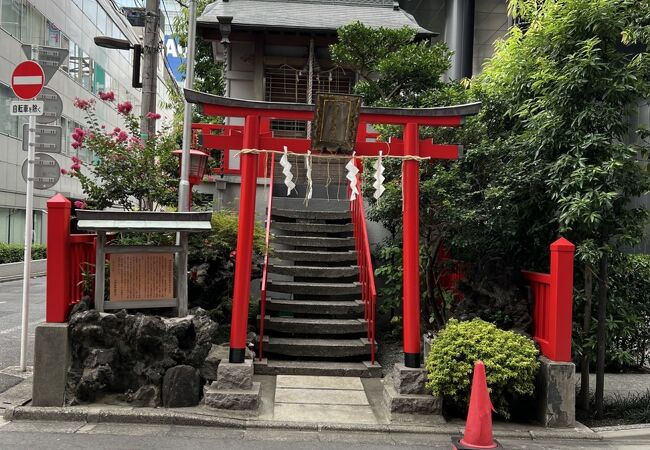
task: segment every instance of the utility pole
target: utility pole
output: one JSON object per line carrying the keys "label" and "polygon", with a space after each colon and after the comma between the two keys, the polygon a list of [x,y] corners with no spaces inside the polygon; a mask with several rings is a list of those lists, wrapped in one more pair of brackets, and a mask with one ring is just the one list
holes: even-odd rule
{"label": "utility pole", "polygon": [[146,0],[144,36],[143,45],[144,61],[142,72],[142,102],[141,100],[142,115],[141,128],[142,138],[145,139],[155,134],[155,121],[146,119],[145,115],[149,112],[155,113],[157,109],[156,101],[157,87],[157,74],[159,47],[159,41],[160,11],[159,13],[160,0]]}

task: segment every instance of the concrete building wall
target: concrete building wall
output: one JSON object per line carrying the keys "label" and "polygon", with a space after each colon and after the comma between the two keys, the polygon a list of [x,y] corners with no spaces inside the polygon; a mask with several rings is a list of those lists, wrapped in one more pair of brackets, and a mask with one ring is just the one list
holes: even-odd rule
{"label": "concrete building wall", "polygon": [[[0,0],[0,150],[0,242],[23,242],[25,217],[24,212],[26,184],[19,173],[27,152],[22,152],[22,125],[28,121],[8,115],[8,102],[15,99],[9,87],[11,73],[16,64],[26,59],[21,49],[22,44],[56,46],[68,49],[72,52],[47,85],[61,95],[63,102],[63,117],[54,124],[62,126],[63,142],[62,154],[54,155],[62,168],[69,168],[72,156],[78,156],[86,164],[92,164],[93,155],[85,150],[72,149],[70,136],[74,128],[85,124],[84,113],[73,106],[74,98],[95,99],[98,118],[108,129],[125,125],[115,110],[115,105],[101,100],[97,92],[112,90],[119,101],[130,100],[139,112],[141,91],[131,87],[132,67],[130,52],[99,48],[93,42],[94,36],[105,35],[128,40],[133,43],[139,42],[139,37],[110,0]],[[60,180],[51,190],[34,190],[35,225],[34,242],[45,242],[46,201],[58,191],[71,198],[82,198],[79,182],[63,175]],[[159,101],[167,98],[164,82],[164,66],[161,60],[159,67]],[[169,120],[171,114],[163,109],[162,115]]]}

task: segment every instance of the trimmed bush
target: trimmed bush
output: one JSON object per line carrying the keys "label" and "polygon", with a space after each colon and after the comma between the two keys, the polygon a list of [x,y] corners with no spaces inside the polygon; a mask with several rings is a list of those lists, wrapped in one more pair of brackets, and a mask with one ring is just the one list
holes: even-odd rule
{"label": "trimmed bush", "polygon": [[[23,261],[24,247],[22,244],[12,244],[0,243],[0,264],[19,262]],[[39,244],[32,244],[32,260],[42,259],[46,259],[46,246]]]}
{"label": "trimmed bush", "polygon": [[474,362],[478,360],[484,361],[488,385],[492,402],[496,411],[505,418],[509,418],[509,400],[517,396],[533,394],[534,388],[534,379],[539,367],[537,348],[532,340],[515,332],[501,330],[494,325],[479,319],[461,322],[452,319],[433,341],[426,362],[428,377],[427,387],[435,394],[442,396],[446,405],[461,411],[466,411],[469,399]]}

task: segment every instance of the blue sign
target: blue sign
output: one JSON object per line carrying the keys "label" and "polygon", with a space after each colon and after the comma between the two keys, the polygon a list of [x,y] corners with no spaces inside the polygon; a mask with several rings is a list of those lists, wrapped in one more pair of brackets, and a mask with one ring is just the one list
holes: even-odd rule
{"label": "blue sign", "polygon": [[177,37],[166,35],[164,39],[165,49],[165,55],[173,75],[176,81],[182,81],[186,78],[184,73],[179,72],[179,66],[185,63],[185,48],[181,47]]}

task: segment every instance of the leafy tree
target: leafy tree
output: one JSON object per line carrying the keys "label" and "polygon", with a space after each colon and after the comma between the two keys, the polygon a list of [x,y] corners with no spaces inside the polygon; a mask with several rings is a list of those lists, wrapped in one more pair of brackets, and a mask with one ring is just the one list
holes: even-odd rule
{"label": "leafy tree", "polygon": [[[117,103],[116,109],[125,121],[125,128],[106,129],[96,117],[93,100],[75,99],[75,106],[86,113],[87,128],[77,128],[72,136],[73,141],[72,146],[76,149],[86,148],[91,151],[94,157],[92,164],[84,166],[79,158],[73,157],[73,163],[69,170],[63,169],[63,173],[79,180],[86,197],[86,203],[76,206],[100,209],[118,206],[128,210],[138,210],[155,211],[164,206],[176,205],[176,188],[179,182],[176,176],[178,165],[177,160],[171,152],[176,145],[164,129],[144,141],[140,137],[140,118],[132,114],[132,106],[130,102]],[[106,100],[113,101],[114,93],[108,92],[99,94]],[[161,115],[153,113],[147,113],[147,120],[158,120]]]}

